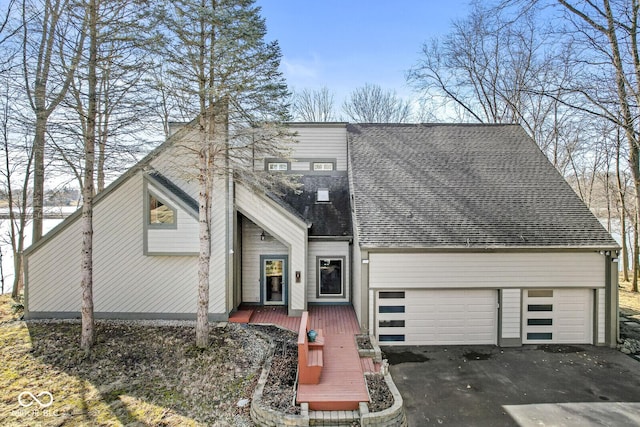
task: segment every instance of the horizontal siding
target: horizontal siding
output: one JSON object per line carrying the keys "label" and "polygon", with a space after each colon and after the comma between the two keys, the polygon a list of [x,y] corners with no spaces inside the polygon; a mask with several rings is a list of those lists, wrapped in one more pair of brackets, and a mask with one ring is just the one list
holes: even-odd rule
{"label": "horizontal siding", "polygon": [[226,298],[232,294],[232,282],[230,275],[233,255],[229,251],[233,247],[232,238],[232,222],[230,218],[232,211],[229,199],[228,178],[222,177],[215,177],[213,186],[211,224],[211,261],[209,273],[210,293],[209,313],[228,314],[231,305]]}
{"label": "horizontal siding", "polygon": [[267,235],[264,241],[261,238],[262,229],[247,219],[243,217],[242,226],[242,301],[256,303],[260,302],[260,275],[261,271],[260,258],[261,255],[288,255],[288,248],[272,236]]}
{"label": "horizontal siding", "polygon": [[[199,195],[197,175],[198,167],[198,159],[195,151],[187,148],[190,143],[185,139],[182,145],[175,144],[167,148],[163,151],[154,159],[150,163],[151,166],[179,187],[197,201]],[[197,134],[193,133],[191,138],[197,138]],[[191,142],[193,146],[197,142]]]}
{"label": "horizontal siding", "polygon": [[311,163],[309,162],[292,162],[291,165],[291,170],[296,171],[309,171],[310,169]]}
{"label": "horizontal siding", "polygon": [[502,338],[520,338],[521,325],[520,321],[521,317],[521,289],[502,289],[502,296],[501,309],[502,317],[501,322],[502,334]]}
{"label": "horizontal siding", "polygon": [[[348,302],[350,299],[351,286],[350,285],[350,251],[348,242],[326,242],[315,241],[309,242],[308,269],[307,292],[307,300],[310,302]],[[344,264],[343,268],[345,269],[343,276],[345,281],[344,286],[345,298],[337,298],[317,297],[318,278],[317,273],[317,256],[328,257],[344,257]]]}
{"label": "horizontal siding", "polygon": [[290,130],[297,132],[296,140],[298,141],[293,147],[292,158],[297,159],[330,158],[336,158],[336,170],[343,171],[347,171],[347,143],[346,126],[338,126],[296,127],[293,125]]}
{"label": "horizontal siding", "polygon": [[[138,172],[97,204],[94,214],[94,303],[96,312],[169,313],[194,313],[196,308],[197,257],[151,257],[143,255],[143,178]],[[29,311],[80,311],[80,264],[79,257],[81,240],[79,219],[54,236],[43,246],[29,256]]]}
{"label": "horizontal siding", "polygon": [[[272,235],[287,247],[289,258],[289,277],[294,278],[296,270],[300,272],[302,282],[306,284],[307,264],[307,226],[300,220],[296,218],[275,203],[257,195],[252,191],[241,185],[237,185],[235,197],[237,210],[247,217],[258,226]],[[304,286],[290,286],[290,294],[289,307],[294,310],[304,310],[306,306],[306,291]]]}
{"label": "horizontal siding", "polygon": [[533,287],[580,287],[599,288],[605,286],[604,256],[597,253],[491,253],[487,254],[471,253],[451,253],[443,254],[421,253],[369,253],[370,288],[508,288]]}
{"label": "horizontal siding", "polygon": [[605,297],[606,293],[605,289],[598,289],[596,294],[597,300],[597,304],[598,322],[597,326],[598,344],[604,344],[606,339],[606,320]]}
{"label": "horizontal siding", "polygon": [[159,188],[149,184],[149,189],[169,202],[176,209],[177,217],[177,228],[173,229],[162,229],[149,227],[147,232],[148,252],[153,253],[198,253],[199,249],[199,225],[197,220],[190,214],[175,203],[170,202],[170,196],[166,192]]}

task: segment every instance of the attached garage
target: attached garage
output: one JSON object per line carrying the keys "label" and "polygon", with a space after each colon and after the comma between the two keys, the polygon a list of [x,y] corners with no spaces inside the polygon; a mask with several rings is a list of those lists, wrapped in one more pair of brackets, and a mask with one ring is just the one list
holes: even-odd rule
{"label": "attached garage", "polygon": [[399,344],[422,345],[491,344],[497,344],[497,310],[498,292],[494,290],[478,290],[418,289],[402,291],[378,291],[376,297],[376,337],[381,344],[388,345]]}
{"label": "attached garage", "polygon": [[422,345],[493,344],[503,346],[548,343],[585,343],[615,346],[617,337],[617,244],[521,127],[510,125],[469,125],[431,124],[409,125],[348,124],[350,181],[353,214],[355,259],[361,261],[361,269],[354,268],[354,289],[360,286],[361,292],[354,292],[354,306],[360,307],[363,328],[369,329],[383,345]]}

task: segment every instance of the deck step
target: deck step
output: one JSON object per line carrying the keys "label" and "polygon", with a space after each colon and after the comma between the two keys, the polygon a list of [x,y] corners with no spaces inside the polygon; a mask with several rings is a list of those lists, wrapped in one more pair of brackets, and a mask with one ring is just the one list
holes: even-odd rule
{"label": "deck step", "polygon": [[243,309],[233,312],[229,317],[229,322],[234,323],[249,323],[253,314],[254,310],[250,309]]}
{"label": "deck step", "polygon": [[359,411],[313,411],[309,411],[309,426],[329,426],[350,427],[354,425],[354,422],[360,422],[360,415]]}

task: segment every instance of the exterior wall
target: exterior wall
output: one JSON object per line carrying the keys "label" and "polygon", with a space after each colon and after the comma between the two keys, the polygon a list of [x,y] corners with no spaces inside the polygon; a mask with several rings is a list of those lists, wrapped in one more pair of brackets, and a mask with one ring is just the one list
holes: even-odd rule
{"label": "exterior wall", "polygon": [[198,240],[199,230],[199,225],[197,219],[184,209],[177,203],[171,201],[171,196],[164,190],[159,187],[149,184],[147,184],[149,190],[165,199],[176,210],[177,218],[176,228],[153,228],[147,226],[146,212],[143,218],[143,226],[147,227],[146,232],[147,245],[145,253],[151,255],[170,254],[187,254],[189,255],[198,254],[199,250]]}
{"label": "exterior wall", "polygon": [[[96,316],[103,317],[190,317],[195,317],[197,282],[197,256],[144,256],[143,251],[143,201],[144,195],[142,175],[139,171],[98,202],[94,214],[94,300]],[[80,217],[73,217],[59,227],[57,233],[27,254],[27,304],[29,317],[58,316],[74,316],[80,309],[80,263],[79,256],[81,244]]]}
{"label": "exterior wall", "polygon": [[267,234],[265,240],[261,240],[262,229],[246,218],[242,218],[242,302],[259,303],[260,301],[261,280],[260,275],[261,266],[260,261],[260,256],[265,255],[288,255],[288,248],[274,237]]}
{"label": "exterior wall", "polygon": [[[289,290],[289,315],[300,315],[306,308],[306,288],[305,284],[307,280],[307,225],[301,220],[286,211],[280,206],[265,197],[261,197],[242,185],[237,185],[235,195],[236,209],[258,226],[284,244],[288,248],[289,272],[290,283]],[[300,272],[300,282],[296,283],[296,272]]]}
{"label": "exterior wall", "polygon": [[[295,123],[290,126],[290,130],[297,133],[295,138],[297,142],[291,145],[290,164],[290,171],[307,172],[311,171],[311,161],[327,161],[331,160],[336,162],[335,171],[347,171],[347,143],[346,124],[332,123],[334,124],[310,124],[308,125]],[[255,165],[260,170],[264,169],[265,165],[263,161],[257,161]]]}
{"label": "exterior wall", "polygon": [[605,297],[606,293],[605,289],[598,289],[596,292],[597,319],[596,328],[597,344],[601,345],[606,343],[606,338],[605,334],[606,328]]}
{"label": "exterior wall", "polygon": [[198,200],[199,193],[197,176],[195,171],[198,171],[197,162],[197,157],[194,151],[187,148],[188,145],[195,145],[194,139],[198,137],[195,132],[190,132],[181,142],[181,144],[173,144],[165,149],[155,158],[150,161],[150,166],[166,177],[188,194],[195,200]]}
{"label": "exterior wall", "polygon": [[521,289],[503,289],[501,292],[501,300],[500,304],[501,314],[501,334],[500,341],[510,342],[506,340],[517,341],[517,344],[521,344],[521,325],[520,321],[521,317]]}
{"label": "exterior wall", "polygon": [[557,253],[369,253],[370,288],[514,288],[529,287],[555,288],[562,287],[601,288],[605,286],[605,257],[595,252],[559,252]]}
{"label": "exterior wall", "polygon": [[[210,293],[209,312],[215,314],[214,319],[225,320],[232,307],[233,271],[233,256],[231,252],[233,245],[233,211],[230,199],[230,177],[217,177],[214,181],[212,203],[211,234],[212,238],[210,276]],[[197,147],[200,142],[198,132],[191,130],[181,136],[179,141],[168,147],[155,158],[150,161],[150,166],[155,169],[179,187],[195,200],[199,201],[199,189],[197,176],[198,166],[198,159],[195,151],[190,147]],[[198,254],[199,250],[199,230],[195,236],[194,244]],[[224,164],[218,166],[225,168]]]}
{"label": "exterior wall", "polygon": [[[321,302],[334,303],[349,302],[351,293],[351,283],[350,279],[351,275],[351,264],[349,243],[344,241],[310,241],[308,249],[308,259],[307,264],[308,268],[307,283],[307,302]],[[317,297],[318,286],[317,257],[341,257],[344,259],[343,264],[343,277],[344,297],[340,298],[332,297]]]}
{"label": "exterior wall", "polygon": [[362,262],[363,258],[362,253],[355,238],[352,247],[353,254],[352,271],[352,304],[361,328],[368,329],[368,318],[367,305],[365,301],[368,293],[368,288],[367,284],[363,278],[362,271],[365,266]]}
{"label": "exterior wall", "polygon": [[212,204],[211,223],[211,261],[209,275],[210,293],[209,312],[217,314],[216,319],[225,320],[231,310],[230,300],[233,286],[231,278],[233,261],[232,246],[232,215],[233,209],[230,199],[229,178],[214,177]]}

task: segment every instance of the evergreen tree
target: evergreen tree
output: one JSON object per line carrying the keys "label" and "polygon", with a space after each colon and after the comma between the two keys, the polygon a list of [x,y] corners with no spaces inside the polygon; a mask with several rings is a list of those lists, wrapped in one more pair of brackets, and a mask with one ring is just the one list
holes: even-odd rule
{"label": "evergreen tree", "polygon": [[252,157],[254,153],[277,152],[286,131],[276,125],[288,118],[286,100],[288,95],[282,74],[278,71],[281,55],[277,42],[265,42],[266,24],[253,0],[179,0],[164,2],[158,12],[165,27],[160,32],[166,37],[160,53],[174,86],[166,89],[172,96],[192,101],[181,104],[194,106],[193,115],[198,117],[198,137],[192,148],[197,154],[197,179],[199,187],[199,217],[200,237],[196,345],[202,348],[208,345],[209,290],[212,238],[225,239],[227,236],[212,236],[212,201],[214,185],[224,185],[232,170],[237,178],[258,185],[268,184],[268,180],[254,171]]}

